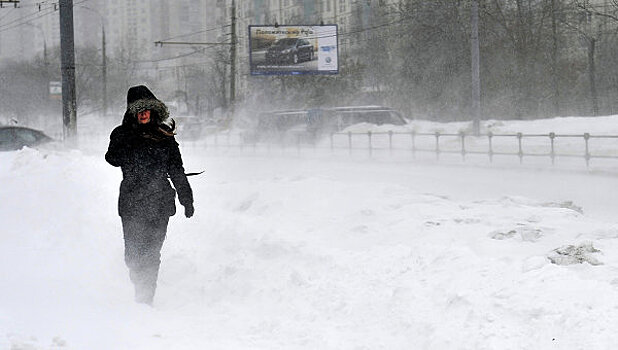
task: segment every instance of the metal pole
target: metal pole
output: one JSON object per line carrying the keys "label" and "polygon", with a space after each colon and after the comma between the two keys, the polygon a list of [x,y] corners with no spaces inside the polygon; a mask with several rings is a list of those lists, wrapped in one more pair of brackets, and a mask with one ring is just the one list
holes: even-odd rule
{"label": "metal pole", "polygon": [[472,97],[473,128],[474,136],[480,136],[480,121],[481,117],[480,100],[480,59],[479,46],[478,23],[479,19],[478,14],[478,0],[472,0],[471,19],[471,49]]}
{"label": "metal pole", "polygon": [[461,150],[462,160],[465,161],[466,152],[465,145],[465,132],[461,131],[463,132],[460,132],[461,146]]}
{"label": "metal pole", "polygon": [[440,143],[439,145],[440,132],[436,131],[435,133],[436,143],[435,141],[435,146],[436,160],[439,160],[440,154]]}
{"label": "metal pole", "polygon": [[349,151],[349,155],[353,154],[352,153],[352,134],[349,130],[348,132],[348,141]]}
{"label": "metal pole", "polygon": [[236,93],[236,47],[237,43],[236,32],[236,4],[235,0],[232,0],[231,19],[231,37],[230,58],[231,62],[230,75],[230,104],[231,116],[233,117]]}
{"label": "metal pole", "polygon": [[44,37],[44,65],[46,68],[45,74],[47,79],[49,63],[47,49],[46,40]]}
{"label": "metal pole", "polygon": [[557,11],[556,7],[555,0],[551,0],[552,22],[552,38],[551,63],[552,85],[554,94],[553,95],[553,99],[554,113],[556,116],[560,116],[560,93],[558,77],[558,34],[557,30],[558,26],[557,15]]}
{"label": "metal pole", "polygon": [[61,53],[62,92],[63,110],[63,133],[64,139],[73,141],[76,136],[76,102],[75,79],[75,63],[74,40],[73,9],[73,0],[59,0],[60,33]]}
{"label": "metal pole", "polygon": [[595,59],[594,61],[596,42],[596,38],[590,38],[589,41],[588,59],[589,63],[589,72],[590,92],[592,107],[593,116],[597,116],[599,114],[598,99],[597,91],[596,86],[596,80]]}
{"label": "metal pole", "polygon": [[554,132],[550,132],[549,135],[550,141],[550,145],[551,149],[550,150],[550,154],[552,165],[556,164],[555,163],[555,138],[556,136]]}
{"label": "metal pole", "polygon": [[589,150],[589,143],[590,135],[589,133],[585,133],[584,135],[585,145],[585,157],[587,169],[589,166],[591,156]]}
{"label": "metal pole", "polygon": [[522,142],[523,134],[521,133],[517,133],[518,145],[518,155],[520,160],[520,164],[523,163],[523,155]]}
{"label": "metal pole", "polygon": [[416,159],[416,144],[415,140],[416,136],[416,132],[414,131],[412,131],[411,134],[412,150],[413,158]]}
{"label": "metal pole", "polygon": [[108,105],[107,96],[107,77],[106,54],[106,45],[105,30],[103,24],[102,26],[102,68],[103,90],[103,117],[106,117],[107,113],[107,103]]}
{"label": "metal pole", "polygon": [[487,135],[488,137],[488,154],[490,163],[493,163],[493,149],[492,140],[493,134],[490,130]]}

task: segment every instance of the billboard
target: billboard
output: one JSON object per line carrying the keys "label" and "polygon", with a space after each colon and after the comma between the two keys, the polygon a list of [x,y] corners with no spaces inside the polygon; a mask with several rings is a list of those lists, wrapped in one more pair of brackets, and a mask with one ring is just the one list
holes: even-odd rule
{"label": "billboard", "polygon": [[249,30],[250,68],[251,75],[285,75],[308,74],[338,74],[338,66],[337,25],[312,25],[280,26],[250,25]]}

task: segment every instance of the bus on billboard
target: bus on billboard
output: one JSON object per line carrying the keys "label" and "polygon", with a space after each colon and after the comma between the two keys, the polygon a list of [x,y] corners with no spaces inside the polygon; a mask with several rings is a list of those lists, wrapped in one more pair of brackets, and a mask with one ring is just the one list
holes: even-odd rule
{"label": "bus on billboard", "polygon": [[249,25],[250,75],[285,75],[308,74],[338,74],[338,66],[337,25],[283,26]]}

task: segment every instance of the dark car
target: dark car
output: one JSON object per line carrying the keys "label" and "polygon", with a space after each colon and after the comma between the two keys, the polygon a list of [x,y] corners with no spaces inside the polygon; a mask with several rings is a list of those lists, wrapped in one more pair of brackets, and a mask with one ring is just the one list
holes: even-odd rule
{"label": "dark car", "polygon": [[304,60],[309,61],[313,60],[314,56],[314,47],[308,40],[296,38],[286,38],[275,41],[267,50],[266,55],[266,61],[269,63],[291,63],[295,64]]}
{"label": "dark car", "polygon": [[0,151],[7,151],[18,150],[24,147],[33,147],[53,141],[53,139],[45,134],[41,131],[25,127],[13,126],[0,126]]}
{"label": "dark car", "polygon": [[388,107],[378,106],[351,106],[349,107],[329,107],[301,110],[283,110],[263,112],[258,115],[258,122],[255,130],[254,141],[265,140],[283,140],[291,135],[293,140],[298,140],[299,134],[309,140],[314,140],[327,134],[339,132],[350,126],[360,123],[367,123],[377,125],[388,125],[401,126],[409,123],[398,111]]}
{"label": "dark car", "polygon": [[360,123],[367,123],[377,125],[381,125],[388,124],[398,126],[406,125],[408,122],[399,112],[389,107],[377,106],[350,106],[348,107],[336,107],[325,109],[321,116],[322,119],[319,128],[326,132],[339,132],[348,127]]}

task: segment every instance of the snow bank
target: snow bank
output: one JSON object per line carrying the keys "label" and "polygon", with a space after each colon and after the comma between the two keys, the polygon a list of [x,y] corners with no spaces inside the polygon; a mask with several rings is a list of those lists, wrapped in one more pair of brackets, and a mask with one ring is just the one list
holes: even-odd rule
{"label": "snow bank", "polygon": [[[596,135],[618,135],[618,115],[613,116],[591,117],[559,117],[547,119],[529,120],[489,120],[481,121],[481,133],[485,134],[489,132],[496,134],[514,134],[520,132],[526,134],[548,134],[552,132],[559,134],[581,134],[588,133]],[[462,132],[473,134],[472,122],[436,122],[424,120],[413,120],[406,125],[401,126],[389,125],[378,125],[367,123],[359,123],[346,128],[341,132],[364,133],[370,131],[374,133],[393,131],[398,132],[434,133],[439,132],[443,134],[458,134]]]}

